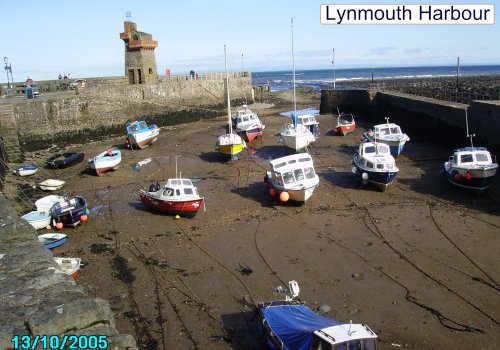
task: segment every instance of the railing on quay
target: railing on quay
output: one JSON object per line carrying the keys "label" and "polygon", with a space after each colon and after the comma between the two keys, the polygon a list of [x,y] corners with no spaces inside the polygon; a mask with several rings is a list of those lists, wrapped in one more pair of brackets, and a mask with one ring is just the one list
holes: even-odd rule
{"label": "railing on quay", "polygon": [[397,92],[440,100],[450,102],[465,104],[471,104],[471,102],[475,100],[492,101],[500,100],[500,91],[487,93],[467,90],[465,91],[437,88],[433,89],[423,86],[409,86],[384,83],[377,83],[375,84],[370,84],[368,88],[371,91],[390,91]]}

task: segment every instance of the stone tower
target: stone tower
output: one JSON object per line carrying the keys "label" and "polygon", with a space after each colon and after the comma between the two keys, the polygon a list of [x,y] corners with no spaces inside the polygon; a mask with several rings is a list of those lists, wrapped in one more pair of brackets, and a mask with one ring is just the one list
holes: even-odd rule
{"label": "stone tower", "polygon": [[120,33],[120,37],[125,43],[125,75],[128,76],[130,84],[139,84],[148,82],[157,79],[157,70],[154,50],[158,45],[157,41],[152,40],[152,36],[153,35],[137,31],[137,25],[130,21],[124,21],[124,32]]}

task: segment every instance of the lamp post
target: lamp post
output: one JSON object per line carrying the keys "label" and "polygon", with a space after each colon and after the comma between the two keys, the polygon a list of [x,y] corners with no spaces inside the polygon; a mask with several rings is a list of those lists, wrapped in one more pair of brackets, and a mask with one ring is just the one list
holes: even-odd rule
{"label": "lamp post", "polygon": [[[4,69],[7,71],[7,77],[8,89],[11,89],[12,87],[12,86],[10,82],[11,79],[13,84],[13,81],[11,65],[8,60],[8,57],[4,57],[4,61],[5,65]],[[10,71],[10,76],[11,78],[9,81],[9,73]]]}

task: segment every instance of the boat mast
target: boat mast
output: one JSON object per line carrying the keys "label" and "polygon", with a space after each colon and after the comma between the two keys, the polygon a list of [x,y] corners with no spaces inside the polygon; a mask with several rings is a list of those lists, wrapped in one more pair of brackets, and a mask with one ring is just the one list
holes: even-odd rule
{"label": "boat mast", "polygon": [[226,79],[227,99],[228,118],[229,130],[229,134],[232,134],[232,126],[231,113],[230,98],[229,85],[229,81],[227,67],[227,60],[226,45],[224,45],[224,49],[225,67]]}
{"label": "boat mast", "polygon": [[335,91],[336,87],[336,83],[335,70],[335,65],[334,52],[334,48],[331,50],[333,51],[332,56],[333,75],[333,88]]}
{"label": "boat mast", "polygon": [[466,125],[466,129],[467,137],[471,138],[470,139],[471,144],[471,148],[473,148],[473,137],[475,137],[475,134],[469,134],[468,120],[467,109],[466,107],[465,112]]}
{"label": "boat mast", "polygon": [[[245,71],[244,69],[243,52],[241,56],[242,58],[242,73],[243,75]],[[247,105],[247,101],[245,88],[244,90],[243,88],[245,103],[245,105]]]}
{"label": "boat mast", "polygon": [[294,44],[293,27],[294,29],[293,22],[293,16],[291,19],[292,39],[292,58],[293,78],[293,93],[294,109],[293,122],[294,126],[296,126],[297,114],[296,99],[295,72],[294,52]]}

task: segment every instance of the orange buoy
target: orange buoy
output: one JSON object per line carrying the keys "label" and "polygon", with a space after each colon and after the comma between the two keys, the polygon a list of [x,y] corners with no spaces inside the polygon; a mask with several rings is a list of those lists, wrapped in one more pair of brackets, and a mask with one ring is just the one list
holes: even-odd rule
{"label": "orange buoy", "polygon": [[55,228],[59,230],[63,228],[63,226],[64,226],[62,222],[59,222],[55,224]]}
{"label": "orange buoy", "polygon": [[80,220],[83,222],[86,222],[88,219],[88,215],[84,214],[80,216]]}
{"label": "orange buoy", "polygon": [[272,187],[269,191],[269,195],[271,196],[275,196],[276,194],[276,190],[273,188]]}
{"label": "orange buoy", "polygon": [[289,194],[286,192],[282,192],[279,197],[282,202],[287,202],[289,199]]}

